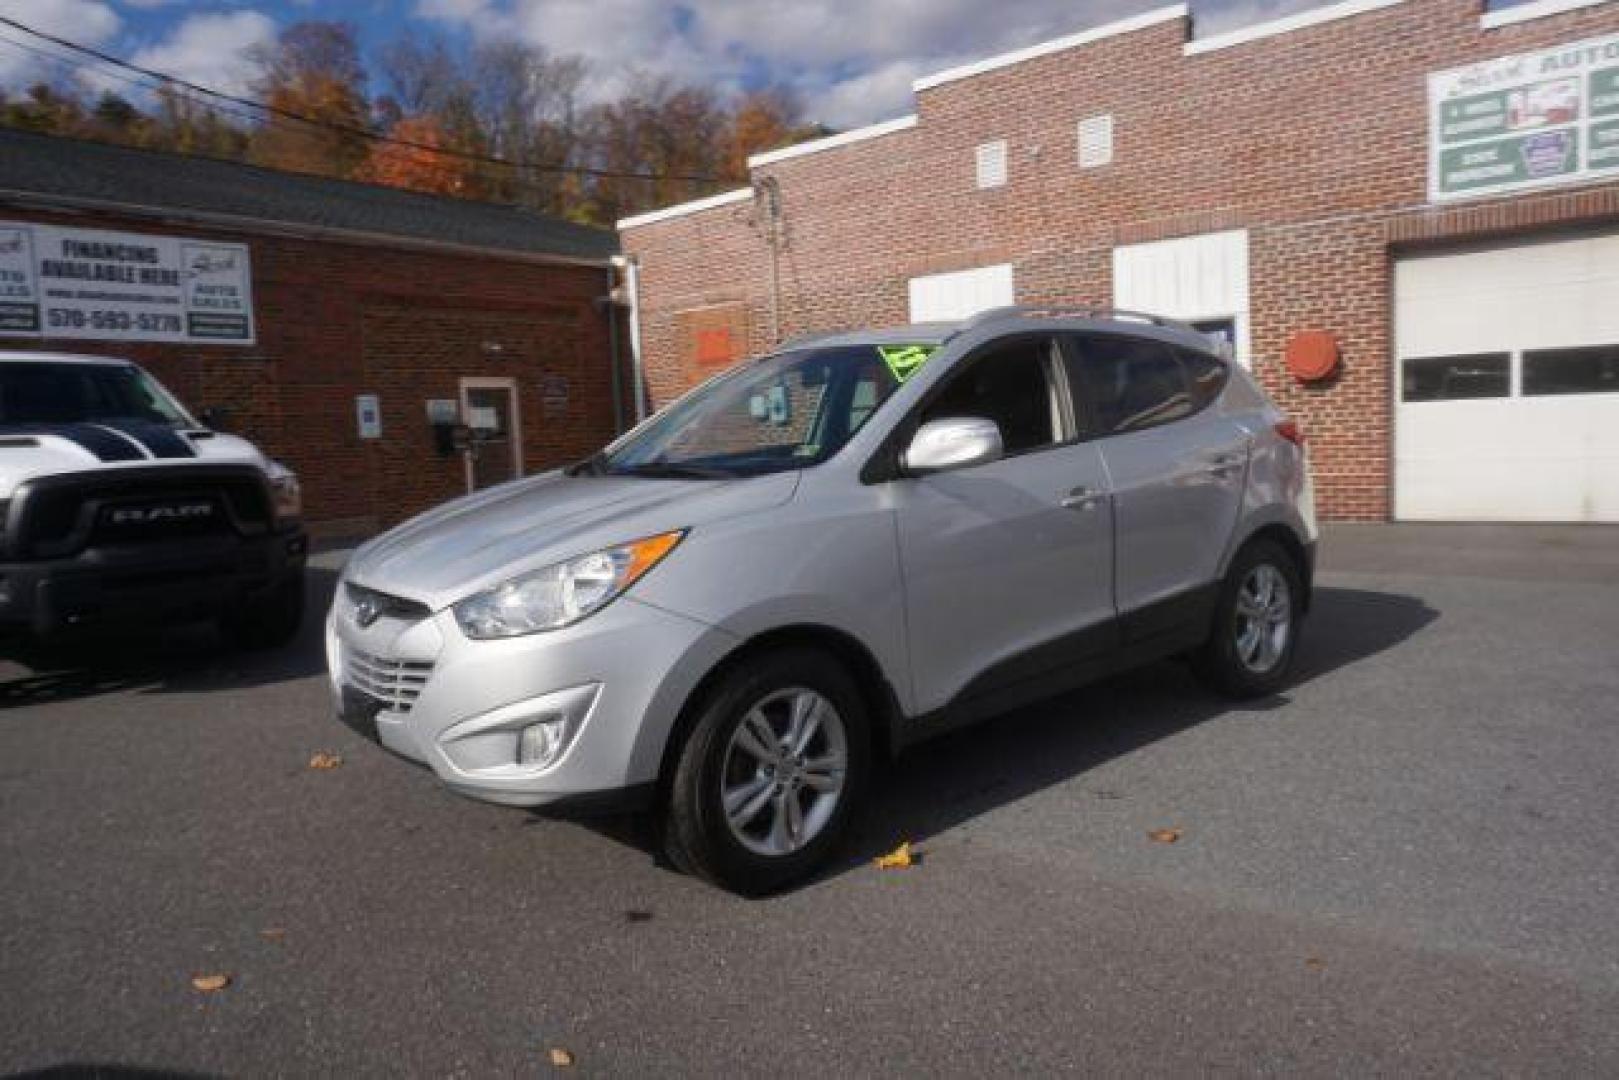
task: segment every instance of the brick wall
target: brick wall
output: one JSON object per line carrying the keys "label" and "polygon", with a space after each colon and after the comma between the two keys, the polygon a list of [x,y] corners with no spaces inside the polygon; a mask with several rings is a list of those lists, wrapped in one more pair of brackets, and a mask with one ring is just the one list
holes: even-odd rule
{"label": "brick wall", "polygon": [[[236,241],[250,245],[258,343],[250,348],[0,337],[0,348],[46,349],[121,356],[145,365],[194,410],[215,406],[228,411],[230,427],[294,469],[303,482],[306,516],[316,531],[362,533],[392,523],[466,490],[463,461],[436,454],[424,403],[431,398],[456,398],[461,377],[513,377],[518,381],[526,471],[531,473],[581,458],[610,440],[614,432],[608,320],[595,301],[608,293],[607,269],[249,234],[100,214],[54,214],[0,208],[0,216],[18,220]],[[383,438],[363,441],[357,431],[355,396],[366,392],[381,396]],[[567,380],[568,406],[547,411],[541,381]]]}
{"label": "brick wall", "polygon": [[[1426,76],[1431,72],[1619,30],[1619,4],[1612,3],[1491,30],[1480,29],[1478,0],[1410,0],[1400,5],[1190,56],[1184,19],[1165,22],[921,91],[915,128],[763,165],[754,178],[773,177],[780,190],[785,239],[780,258],[779,335],[905,322],[910,277],[1012,261],[1019,302],[1111,302],[1113,246],[1236,228],[1249,229],[1251,356],[1260,380],[1302,421],[1312,439],[1323,514],[1340,519],[1385,519],[1391,508],[1391,252],[1399,246],[1570,223],[1619,220],[1619,184],[1492,200],[1463,209],[1426,206]],[[721,301],[747,306],[755,351],[769,344],[771,262],[751,203],[738,203],[624,230],[624,248],[642,263],[643,340],[654,399],[664,402],[687,385],[677,362],[679,313]],[[1282,369],[1283,349],[1293,333],[1309,329],[1335,333],[1346,359],[1343,372],[1327,385],[1300,387]],[[1077,121],[1104,112],[1114,116],[1114,164],[1085,170],[1077,165]],[[1010,181],[1003,189],[976,190],[973,148],[992,139],[1008,140]]]}

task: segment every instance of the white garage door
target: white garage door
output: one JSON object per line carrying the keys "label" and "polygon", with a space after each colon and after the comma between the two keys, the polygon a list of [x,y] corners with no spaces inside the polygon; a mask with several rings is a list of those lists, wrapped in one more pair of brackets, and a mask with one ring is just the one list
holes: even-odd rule
{"label": "white garage door", "polygon": [[1584,236],[1402,258],[1395,266],[1396,395],[1395,513],[1402,520],[1619,521],[1619,235]]}

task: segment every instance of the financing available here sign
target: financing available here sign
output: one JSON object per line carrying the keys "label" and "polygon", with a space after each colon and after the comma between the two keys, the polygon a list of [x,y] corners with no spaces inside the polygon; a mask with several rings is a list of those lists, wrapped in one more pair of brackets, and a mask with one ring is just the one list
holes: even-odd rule
{"label": "financing available here sign", "polygon": [[1429,78],[1430,138],[1430,197],[1435,200],[1468,198],[1559,183],[1619,176],[1619,34],[1432,74]]}
{"label": "financing available here sign", "polygon": [[0,220],[0,337],[16,335],[65,339],[207,343],[251,345],[255,341],[249,256],[246,245],[99,230],[76,229]]}

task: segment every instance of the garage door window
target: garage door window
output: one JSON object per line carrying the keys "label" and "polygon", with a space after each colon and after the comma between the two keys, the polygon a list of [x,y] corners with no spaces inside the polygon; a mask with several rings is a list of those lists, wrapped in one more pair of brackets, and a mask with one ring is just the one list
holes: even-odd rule
{"label": "garage door window", "polygon": [[1436,401],[1509,397],[1511,390],[1510,353],[1493,353],[1407,359],[1402,364],[1402,400],[1406,402]]}
{"label": "garage door window", "polygon": [[1523,393],[1527,396],[1603,393],[1619,393],[1619,345],[1528,351],[1523,356]]}

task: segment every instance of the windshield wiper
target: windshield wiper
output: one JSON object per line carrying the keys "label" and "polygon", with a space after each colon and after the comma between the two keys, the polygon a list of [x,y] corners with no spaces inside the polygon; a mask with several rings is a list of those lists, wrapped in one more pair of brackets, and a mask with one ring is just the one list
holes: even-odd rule
{"label": "windshield wiper", "polygon": [[722,480],[734,478],[735,474],[726,470],[699,465],[663,462],[648,462],[608,469],[608,475],[645,477],[650,478]]}
{"label": "windshield wiper", "polygon": [[571,477],[603,475],[606,471],[605,466],[605,453],[599,452],[564,469],[565,474]]}

